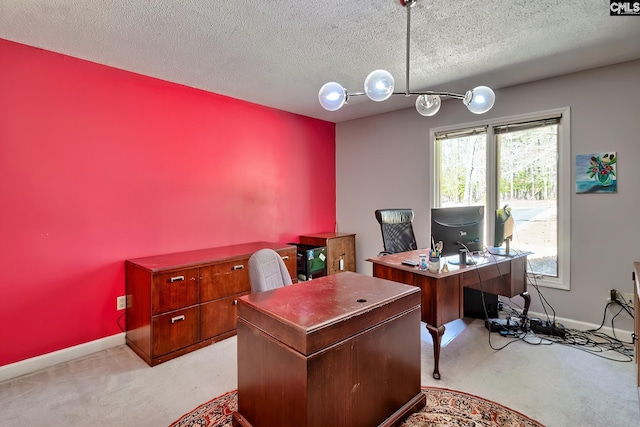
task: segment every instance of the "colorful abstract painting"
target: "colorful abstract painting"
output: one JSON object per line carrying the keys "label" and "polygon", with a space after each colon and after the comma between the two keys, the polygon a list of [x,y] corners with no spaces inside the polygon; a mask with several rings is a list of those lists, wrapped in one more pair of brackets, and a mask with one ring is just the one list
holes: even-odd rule
{"label": "colorful abstract painting", "polygon": [[617,192],[617,156],[616,152],[606,152],[602,153],[579,155],[576,156],[576,193],[613,193]]}

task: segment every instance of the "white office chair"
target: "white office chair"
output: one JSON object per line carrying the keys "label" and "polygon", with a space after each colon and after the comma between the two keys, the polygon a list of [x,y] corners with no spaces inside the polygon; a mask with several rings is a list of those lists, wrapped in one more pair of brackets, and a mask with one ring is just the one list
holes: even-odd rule
{"label": "white office chair", "polygon": [[248,262],[250,283],[252,292],[260,292],[273,289],[292,284],[292,280],[285,264],[280,255],[275,251],[271,249],[261,249],[253,254],[250,258]]}

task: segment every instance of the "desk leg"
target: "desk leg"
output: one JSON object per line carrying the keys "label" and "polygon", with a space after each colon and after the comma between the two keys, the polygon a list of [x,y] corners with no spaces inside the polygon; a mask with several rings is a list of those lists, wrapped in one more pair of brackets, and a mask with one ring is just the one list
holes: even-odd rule
{"label": "desk leg", "polygon": [[519,295],[525,300],[525,303],[522,315],[525,317],[527,316],[528,312],[531,302],[531,297],[527,290]]}
{"label": "desk leg", "polygon": [[433,339],[434,357],[434,365],[433,378],[438,380],[440,379],[439,366],[439,361],[441,346],[441,341],[445,331],[445,326],[443,325],[437,328],[427,324],[426,326]]}

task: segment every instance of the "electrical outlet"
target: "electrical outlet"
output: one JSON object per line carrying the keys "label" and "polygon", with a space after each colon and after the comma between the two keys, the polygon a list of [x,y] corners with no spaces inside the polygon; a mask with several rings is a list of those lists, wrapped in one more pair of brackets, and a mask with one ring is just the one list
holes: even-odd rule
{"label": "electrical outlet", "polygon": [[117,298],[117,311],[122,310],[127,308],[127,297],[125,296],[120,296],[118,297]]}
{"label": "electrical outlet", "polygon": [[[620,301],[620,302],[624,302],[632,306],[634,305],[634,294],[632,293],[618,293],[616,297],[616,300],[620,300],[624,297],[624,301]],[[612,291],[607,291],[607,300],[608,302],[612,302],[611,296],[612,298],[613,294],[610,292]]]}

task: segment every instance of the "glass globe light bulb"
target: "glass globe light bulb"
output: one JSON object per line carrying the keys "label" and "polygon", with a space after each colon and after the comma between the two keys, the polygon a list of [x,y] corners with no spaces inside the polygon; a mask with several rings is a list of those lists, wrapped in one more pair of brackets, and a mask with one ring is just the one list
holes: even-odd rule
{"label": "glass globe light bulb", "polygon": [[328,82],[322,86],[318,94],[319,102],[323,108],[329,111],[335,111],[341,108],[346,103],[347,95],[345,88],[338,83],[334,82]]}
{"label": "glass globe light bulb", "polygon": [[419,96],[416,100],[415,106],[418,113],[424,116],[432,116],[436,114],[439,110],[441,106],[441,100],[440,96],[436,95],[423,94]]}
{"label": "glass globe light bulb", "polygon": [[365,80],[364,85],[364,89],[365,93],[371,100],[379,102],[388,99],[393,94],[395,82],[393,77],[387,70],[378,69],[370,73]]}
{"label": "glass globe light bulb", "polygon": [[492,89],[486,86],[479,86],[466,92],[463,102],[472,113],[479,114],[485,113],[493,107],[495,100],[495,94]]}

